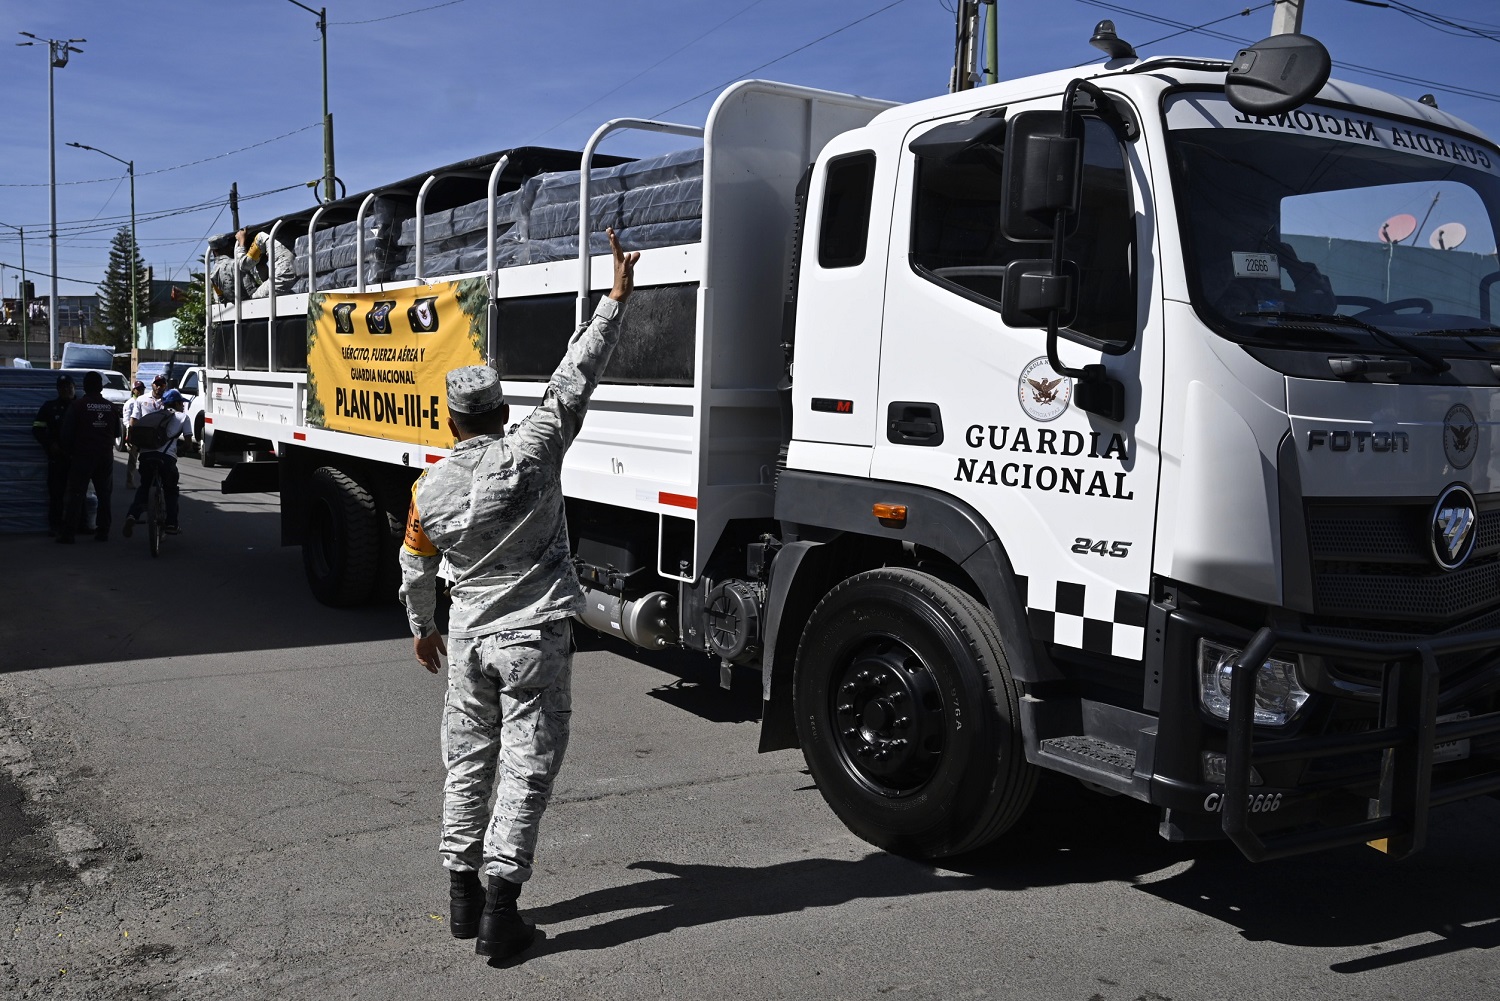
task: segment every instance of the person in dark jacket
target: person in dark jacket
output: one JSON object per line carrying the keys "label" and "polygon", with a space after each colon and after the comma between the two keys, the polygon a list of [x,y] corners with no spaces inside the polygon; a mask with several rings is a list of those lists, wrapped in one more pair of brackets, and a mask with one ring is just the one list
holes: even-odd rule
{"label": "person in dark jacket", "polygon": [[71,375],[59,375],[56,381],[57,397],[42,404],[35,417],[33,424],[34,437],[45,451],[47,459],[48,522],[50,534],[56,536],[62,523],[65,491],[70,463],[62,443],[62,427],[65,416],[75,399],[75,385]]}
{"label": "person in dark jacket", "polygon": [[62,443],[70,458],[62,525],[56,537],[58,543],[73,543],[74,529],[82,515],[87,485],[92,482],[98,502],[95,537],[97,541],[107,541],[111,520],[110,504],[112,491],[113,452],[114,442],[119,433],[119,415],[114,404],[102,396],[103,378],[99,372],[91,370],[84,375],[84,396],[73,402],[64,419],[62,427]]}

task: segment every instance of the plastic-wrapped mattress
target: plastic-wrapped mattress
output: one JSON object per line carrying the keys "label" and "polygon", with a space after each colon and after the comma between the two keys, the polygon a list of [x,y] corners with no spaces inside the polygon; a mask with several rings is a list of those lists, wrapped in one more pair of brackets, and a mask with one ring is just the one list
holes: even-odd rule
{"label": "plastic-wrapped mattress", "polygon": [[[396,244],[401,204],[390,198],[376,198],[364,215],[364,274],[366,282],[377,283],[392,280],[392,272],[401,259]],[[316,256],[317,286],[321,289],[347,287],[357,283],[359,220],[352,220],[317,232],[316,237]],[[298,291],[306,291],[309,272],[309,237],[305,233],[296,239],[294,249]]]}
{"label": "plastic-wrapped mattress", "polygon": [[0,368],[0,533],[43,532],[47,529],[47,465],[45,453],[32,434],[32,423],[38,410],[44,402],[56,397],[57,372],[49,369]]}
{"label": "plastic-wrapped mattress", "polygon": [[[610,253],[604,229],[612,226],[628,249],[641,250],[698,242],[702,232],[703,149],[695,148],[592,171],[590,192],[591,254],[600,255]],[[538,174],[496,200],[497,267],[571,259],[577,257],[579,171]],[[424,224],[424,273],[432,276],[480,271],[487,267],[485,239],[487,200],[483,199],[426,214]],[[406,256],[391,270],[395,281],[415,277],[415,219],[402,221],[396,243]]]}

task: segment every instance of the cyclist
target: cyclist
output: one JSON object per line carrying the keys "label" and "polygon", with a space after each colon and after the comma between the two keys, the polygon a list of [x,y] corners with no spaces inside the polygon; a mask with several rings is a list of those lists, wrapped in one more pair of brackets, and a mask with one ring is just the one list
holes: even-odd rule
{"label": "cyclist", "polygon": [[131,434],[140,447],[140,483],[125,519],[123,533],[128,538],[147,507],[150,488],[156,475],[161,475],[166,509],[164,531],[168,534],[178,534],[179,473],[177,467],[177,443],[180,436],[189,431],[187,419],[181,414],[186,400],[177,389],[168,389],[160,398],[162,409],[136,418]]}

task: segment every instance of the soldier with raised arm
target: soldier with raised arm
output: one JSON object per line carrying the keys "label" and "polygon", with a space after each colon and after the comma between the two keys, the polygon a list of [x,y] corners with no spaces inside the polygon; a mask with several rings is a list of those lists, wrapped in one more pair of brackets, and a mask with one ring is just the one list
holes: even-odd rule
{"label": "soldier with raised arm", "polygon": [[[611,229],[607,231],[615,263],[613,289],[571,339],[539,405],[507,436],[508,412],[497,371],[487,366],[464,367],[447,373],[448,422],[456,443],[452,453],[415,482],[401,554],[402,591],[419,664],[438,674],[443,652],[450,657],[441,737],[446,768],[440,852],[450,875],[451,930],[456,938],[477,937],[476,953],[499,960],[518,954],[533,941],[534,927],[520,918],[516,903],[523,883],[531,877],[538,827],[567,745],[571,710],[571,618],[584,604],[571,556],[561,483],[562,458],[579,431],[590,398],[615,346],[639,253],[625,254]],[[438,576],[453,582],[448,646],[435,625]],[[498,774],[499,788],[492,815],[488,804]]]}

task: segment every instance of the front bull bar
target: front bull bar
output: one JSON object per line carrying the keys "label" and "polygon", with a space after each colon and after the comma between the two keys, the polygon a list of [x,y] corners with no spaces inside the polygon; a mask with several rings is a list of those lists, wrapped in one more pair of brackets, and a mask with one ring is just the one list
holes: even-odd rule
{"label": "front bull bar", "polygon": [[[1261,861],[1354,844],[1383,842],[1383,851],[1402,859],[1425,845],[1428,812],[1435,806],[1500,791],[1500,769],[1433,787],[1432,776],[1434,748],[1443,743],[1500,733],[1500,711],[1440,723],[1436,720],[1441,678],[1436,658],[1442,654],[1500,648],[1500,630],[1402,642],[1372,643],[1336,639],[1268,626],[1259,630],[1232,665],[1224,803],[1221,822],[1223,831],[1250,861]],[[1364,733],[1319,735],[1271,741],[1254,742],[1254,686],[1257,673],[1274,648],[1280,651],[1377,662],[1382,668],[1377,729]],[[1261,835],[1249,828],[1251,771],[1254,765],[1382,750],[1379,799],[1372,802],[1374,816],[1360,823],[1314,830]],[[1309,672],[1301,681],[1307,689],[1331,695],[1341,694],[1325,672]]]}

